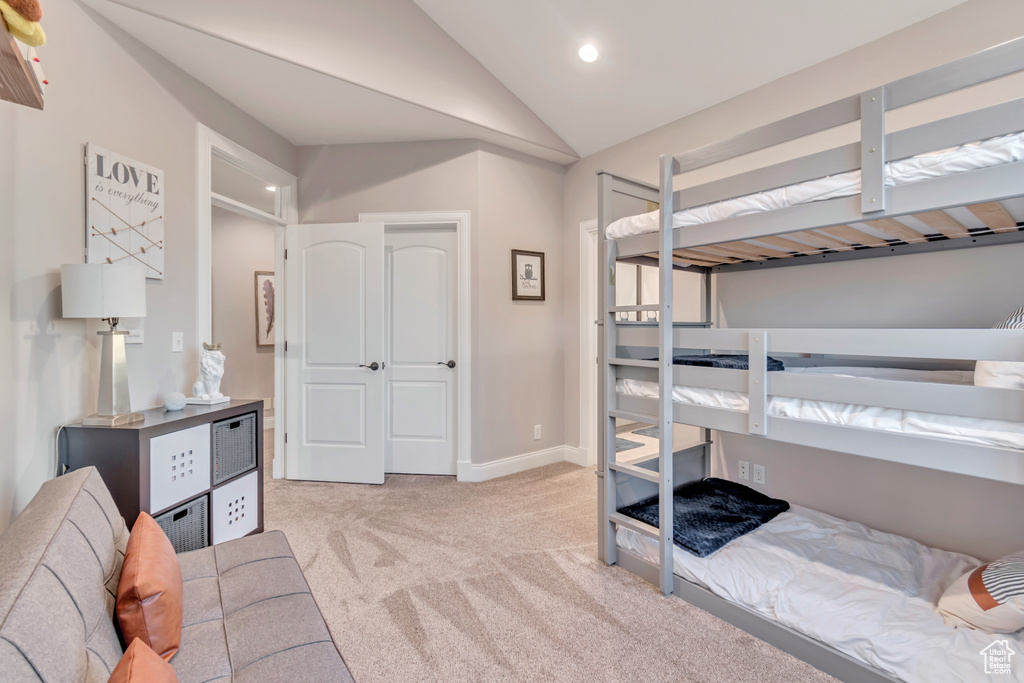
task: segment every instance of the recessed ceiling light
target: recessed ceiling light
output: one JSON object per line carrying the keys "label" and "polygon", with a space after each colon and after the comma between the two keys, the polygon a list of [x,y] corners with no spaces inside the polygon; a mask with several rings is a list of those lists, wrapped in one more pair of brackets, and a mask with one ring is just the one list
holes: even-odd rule
{"label": "recessed ceiling light", "polygon": [[579,48],[579,57],[585,62],[594,62],[598,57],[598,50],[593,44],[585,44]]}
{"label": "recessed ceiling light", "polygon": [[273,186],[269,186],[265,188],[268,191],[275,192],[277,188]]}

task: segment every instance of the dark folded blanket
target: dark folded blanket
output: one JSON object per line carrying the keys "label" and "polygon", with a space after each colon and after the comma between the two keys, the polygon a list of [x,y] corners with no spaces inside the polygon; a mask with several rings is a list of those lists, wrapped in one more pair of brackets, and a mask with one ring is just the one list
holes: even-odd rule
{"label": "dark folded blanket", "polygon": [[[702,481],[687,484],[674,489],[673,535],[675,543],[698,557],[707,557],[735,539],[761,526],[789,508],[788,502],[770,498],[746,486],[733,482],[716,478],[708,478]],[[658,496],[624,507],[618,512],[656,527],[659,523]]]}
{"label": "dark folded blanket", "polygon": [[[673,357],[673,363],[679,365],[685,365],[720,368],[743,370],[749,370],[748,355],[735,355],[711,354],[709,355],[677,355]],[[767,360],[767,371],[784,371],[784,364],[780,361],[769,356]]]}

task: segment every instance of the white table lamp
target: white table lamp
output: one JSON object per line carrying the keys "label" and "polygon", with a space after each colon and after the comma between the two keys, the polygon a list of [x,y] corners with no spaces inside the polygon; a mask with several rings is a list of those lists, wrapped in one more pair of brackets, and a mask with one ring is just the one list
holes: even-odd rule
{"label": "white table lamp", "polygon": [[125,338],[129,332],[116,329],[121,317],[142,317],[146,316],[145,273],[143,268],[121,265],[99,264],[72,264],[61,266],[63,318],[99,318],[109,322],[110,329],[96,333],[102,337],[101,372],[97,413],[83,420],[83,425],[114,426],[142,420],[143,414],[131,412],[126,359]]}

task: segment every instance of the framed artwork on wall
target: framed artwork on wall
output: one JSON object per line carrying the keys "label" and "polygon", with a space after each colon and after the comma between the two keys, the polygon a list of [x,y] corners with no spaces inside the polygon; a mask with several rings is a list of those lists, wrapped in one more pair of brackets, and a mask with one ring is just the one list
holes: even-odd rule
{"label": "framed artwork on wall", "polygon": [[125,263],[143,267],[149,279],[164,279],[164,173],[160,170],[88,142],[86,148],[87,164],[86,187],[87,264]]}
{"label": "framed artwork on wall", "polygon": [[266,271],[255,271],[255,278],[256,347],[274,347],[275,305],[275,286],[274,273]]}
{"label": "framed artwork on wall", "polygon": [[545,253],[513,249],[512,253],[512,300],[545,301]]}

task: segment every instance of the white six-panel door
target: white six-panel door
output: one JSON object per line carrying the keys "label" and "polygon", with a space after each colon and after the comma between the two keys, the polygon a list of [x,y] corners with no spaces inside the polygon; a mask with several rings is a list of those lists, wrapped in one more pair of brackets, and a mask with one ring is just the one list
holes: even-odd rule
{"label": "white six-panel door", "polygon": [[457,357],[457,330],[458,244],[456,231],[398,230],[386,233],[386,368],[384,372],[385,392],[385,471],[398,473],[451,475],[456,473],[455,447],[458,368],[446,365]]}
{"label": "white six-panel door", "polygon": [[287,325],[287,417],[286,474],[287,478],[362,483],[384,483],[383,407],[384,295],[384,224],[361,223],[289,226],[286,231]]}

